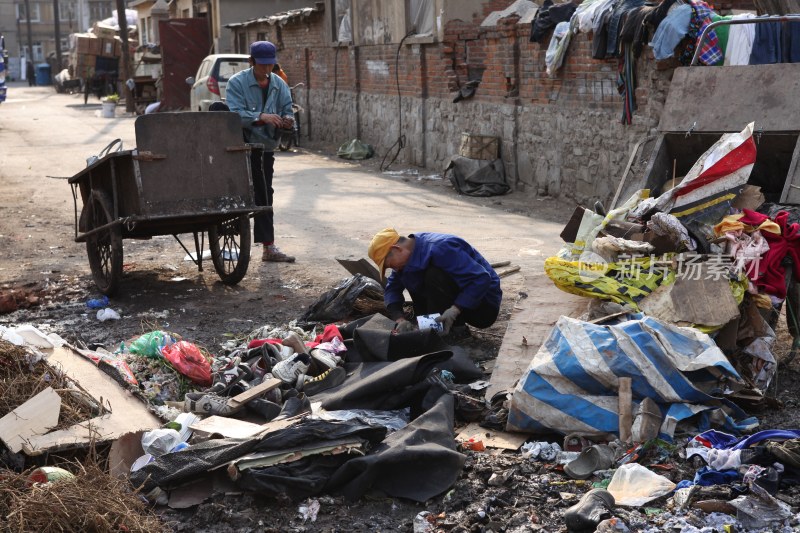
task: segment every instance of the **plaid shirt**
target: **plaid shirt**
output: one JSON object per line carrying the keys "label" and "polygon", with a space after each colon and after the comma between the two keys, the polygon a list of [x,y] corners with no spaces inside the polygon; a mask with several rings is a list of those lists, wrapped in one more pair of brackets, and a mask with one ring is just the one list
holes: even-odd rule
{"label": "plaid shirt", "polygon": [[[679,57],[680,62],[685,66],[690,64],[700,36],[704,28],[712,22],[711,16],[714,12],[707,3],[701,0],[690,0],[689,3],[692,9],[692,14],[687,34],[689,41]],[[723,55],[716,32],[712,30],[706,37],[701,47],[701,53],[699,57],[699,63],[706,65],[712,65],[722,61]]]}

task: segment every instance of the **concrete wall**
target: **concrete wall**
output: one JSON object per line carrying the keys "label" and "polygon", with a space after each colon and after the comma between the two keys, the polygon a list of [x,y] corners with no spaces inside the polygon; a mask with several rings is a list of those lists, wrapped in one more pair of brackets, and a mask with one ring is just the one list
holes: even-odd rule
{"label": "concrete wall", "polygon": [[[648,48],[637,61],[636,109],[631,125],[620,124],[624,102],[617,90],[617,59],[597,60],[591,59],[591,35],[579,34],[573,38],[563,67],[552,79],[545,74],[544,57],[550,35],[541,43],[529,43],[530,24],[519,24],[516,18],[504,19],[495,27],[481,28],[480,23],[490,12],[508,7],[512,1],[495,0],[471,5],[471,20],[453,19],[444,23],[441,38],[403,44],[399,51],[395,31],[384,32],[385,39],[369,38],[370,45],[335,46],[325,40],[326,14],[276,28],[267,25],[247,27],[249,34],[260,32],[280,40],[279,60],[293,84],[303,80],[305,87],[297,91],[296,98],[306,109],[302,130],[313,138],[339,144],[356,137],[375,146],[378,158],[394,151],[398,138],[404,135],[405,145],[397,160],[441,172],[451,156],[458,153],[462,132],[499,137],[506,174],[516,190],[533,195],[567,198],[581,202],[610,200],[628,160],[633,145],[656,129],[673,71],[656,69]],[[361,5],[359,19],[371,16],[381,23],[395,6],[389,2],[379,8],[369,0]],[[453,103],[457,90],[470,80],[481,80],[474,97]],[[454,2],[443,1],[441,14],[453,12]]]}

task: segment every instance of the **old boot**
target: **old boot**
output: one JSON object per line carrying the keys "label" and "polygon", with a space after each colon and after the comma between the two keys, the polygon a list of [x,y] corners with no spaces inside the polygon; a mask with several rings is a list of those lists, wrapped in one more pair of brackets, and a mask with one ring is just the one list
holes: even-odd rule
{"label": "old boot", "polygon": [[564,521],[568,531],[574,533],[589,531],[590,532],[594,531],[602,520],[609,517],[614,506],[615,502],[613,495],[605,489],[593,489],[588,492],[574,505],[565,511],[564,516]]}

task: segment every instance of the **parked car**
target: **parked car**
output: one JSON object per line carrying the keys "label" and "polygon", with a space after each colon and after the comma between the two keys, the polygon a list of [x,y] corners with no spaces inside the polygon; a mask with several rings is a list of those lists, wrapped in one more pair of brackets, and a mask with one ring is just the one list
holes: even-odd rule
{"label": "parked car", "polygon": [[187,78],[186,83],[191,85],[190,102],[191,111],[207,111],[210,104],[216,101],[224,101],[227,82],[234,74],[249,67],[248,55],[240,54],[217,54],[207,56],[199,66],[196,76]]}

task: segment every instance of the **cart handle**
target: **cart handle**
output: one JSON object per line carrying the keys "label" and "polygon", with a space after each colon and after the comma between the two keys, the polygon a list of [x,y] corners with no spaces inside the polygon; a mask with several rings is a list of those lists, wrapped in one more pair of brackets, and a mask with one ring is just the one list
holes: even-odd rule
{"label": "cart handle", "polygon": [[247,152],[251,151],[253,147],[250,145],[246,145],[242,146],[230,146],[225,148],[226,152]]}

